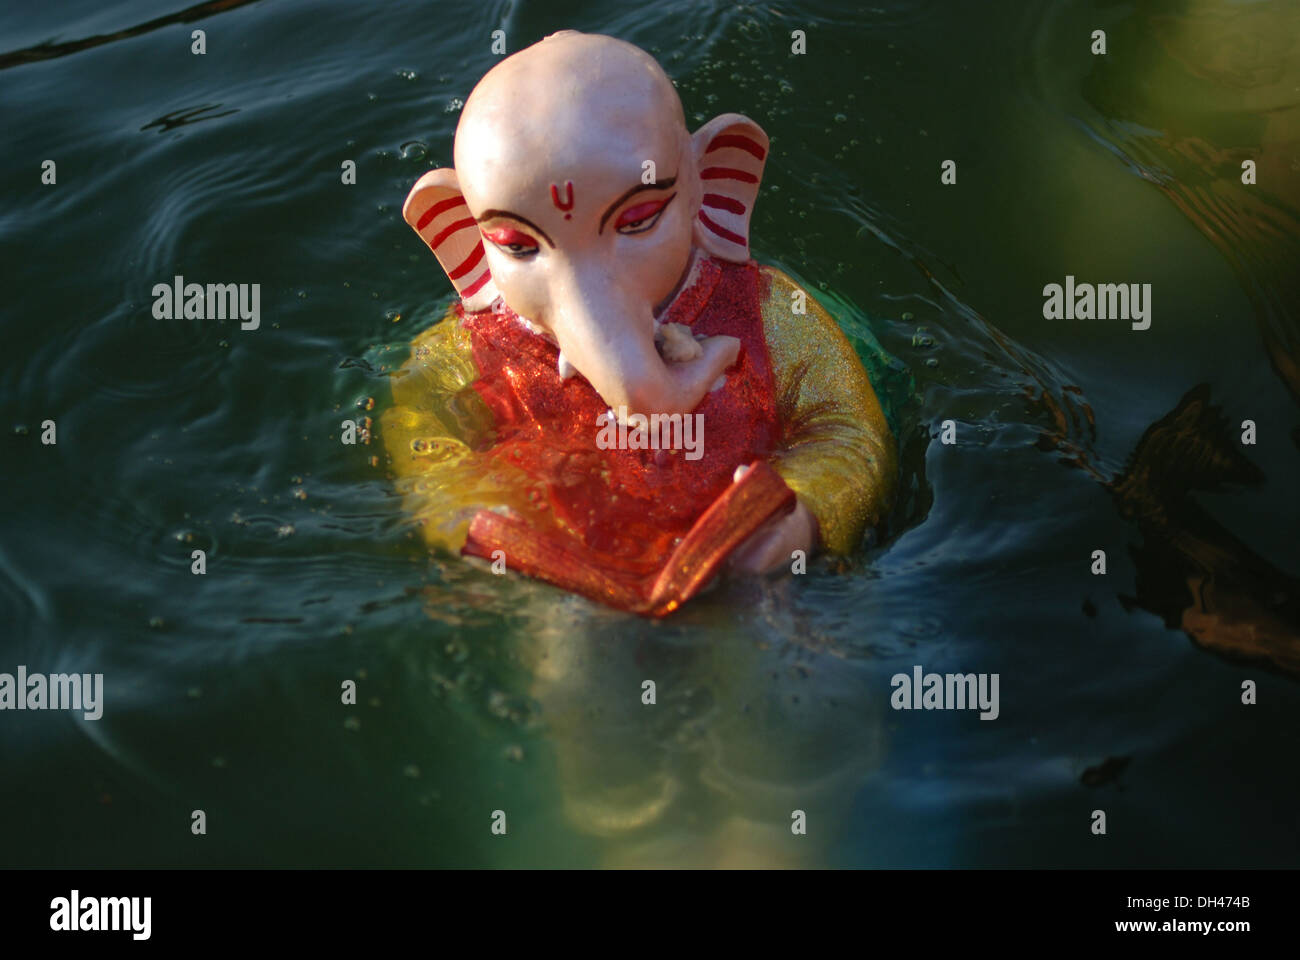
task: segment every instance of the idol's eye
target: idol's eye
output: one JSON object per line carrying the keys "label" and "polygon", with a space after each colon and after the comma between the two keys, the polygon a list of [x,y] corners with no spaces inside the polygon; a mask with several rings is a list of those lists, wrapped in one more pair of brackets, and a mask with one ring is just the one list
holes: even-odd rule
{"label": "idol's eye", "polygon": [[674,194],[666,199],[649,201],[638,204],[623,211],[616,221],[616,228],[619,233],[626,234],[633,234],[647,231],[655,225],[666,207],[677,194]]}
{"label": "idol's eye", "polygon": [[538,251],[538,243],[534,238],[523,232],[509,227],[500,227],[495,229],[483,231],[483,236],[511,256],[522,259],[530,256]]}

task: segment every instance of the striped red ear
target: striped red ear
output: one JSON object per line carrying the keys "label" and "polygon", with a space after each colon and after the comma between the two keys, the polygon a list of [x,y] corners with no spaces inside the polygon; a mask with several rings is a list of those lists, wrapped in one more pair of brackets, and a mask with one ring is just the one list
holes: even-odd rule
{"label": "striped red ear", "polygon": [[699,129],[691,138],[700,173],[703,196],[695,227],[696,242],[714,256],[737,262],[749,260],[748,236],[750,220],[769,148],[769,138],[757,124],[740,114],[731,113],[718,116]]}
{"label": "striped red ear", "polygon": [[413,186],[403,206],[403,217],[431,249],[461,297],[466,309],[473,311],[486,309],[499,295],[490,275],[480,232],[460,190],[454,169],[441,167],[424,174]]}

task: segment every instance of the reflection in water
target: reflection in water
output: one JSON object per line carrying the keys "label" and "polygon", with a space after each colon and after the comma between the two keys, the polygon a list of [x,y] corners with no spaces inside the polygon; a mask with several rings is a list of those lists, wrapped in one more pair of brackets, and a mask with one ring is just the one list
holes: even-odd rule
{"label": "reflection in water", "polygon": [[[571,598],[540,597],[526,644],[532,689],[554,750],[564,816],[576,831],[602,838],[608,866],[806,866],[827,861],[826,839],[841,834],[858,784],[879,763],[882,701],[864,674],[837,658],[789,644],[761,644],[749,632],[709,630],[703,643],[699,626],[645,623]],[[792,833],[792,813],[802,809],[810,825],[806,837]],[[655,704],[645,704],[647,680],[654,683]]]}
{"label": "reflection in water", "polygon": [[239,112],[233,109],[218,113],[209,112],[222,108],[223,104],[212,104],[175,111],[158,118],[141,127],[142,131],[158,127],[159,133],[164,133],[183,126],[206,120],[227,116]]}
{"label": "reflection in water", "polygon": [[[1140,176],[1161,190],[1225,257],[1251,301],[1262,343],[1275,373],[1300,406],[1300,146],[1300,4],[1231,4],[1216,0],[1193,0],[1172,13],[1168,4],[1151,0],[1140,3],[1118,27],[1135,61],[1146,65],[1141,81],[1099,64],[1081,90],[1097,115],[1078,121]],[[1300,585],[1238,539],[1191,498],[1192,490],[1211,491],[1226,483],[1260,483],[1264,475],[1243,456],[1238,438],[1210,401],[1209,386],[1190,389],[1174,409],[1147,429],[1122,472],[1113,479],[1063,432],[1043,440],[1110,488],[1121,514],[1137,524],[1145,542],[1132,553],[1138,568],[1135,596],[1122,599],[1160,615],[1168,627],[1184,630],[1198,645],[1229,658],[1262,664],[1300,679]],[[1245,160],[1255,164],[1255,183],[1243,182]],[[1291,435],[1300,445],[1300,426]]]}
{"label": "reflection in water", "polygon": [[1228,658],[1265,665],[1300,679],[1300,584],[1254,552],[1188,496],[1192,490],[1215,491],[1224,483],[1258,483],[1264,477],[1242,454],[1232,428],[1209,401],[1209,386],[1201,385],[1186,393],[1176,408],[1146,430],[1122,474],[1109,484],[1122,516],[1137,523],[1145,542],[1132,552],[1137,568],[1136,595],[1123,601],[1160,615],[1169,627],[1184,630],[1198,645]]}
{"label": "reflection in water", "polygon": [[0,70],[38,61],[61,57],[110,43],[139,36],[169,25],[197,21],[219,13],[254,3],[258,0],[209,0],[173,13],[107,34],[96,35],[58,44],[44,43],[35,46],[0,54]]}
{"label": "reflection in water", "polygon": [[[1300,4],[1226,4],[1219,0],[1194,0],[1176,16],[1165,13],[1165,3],[1140,3],[1125,27],[1138,45],[1133,55],[1151,67],[1142,84],[1120,83],[1114,74],[1100,70],[1083,86],[1083,95],[1103,117],[1096,132],[1136,170],[1142,170],[1224,255],[1253,303],[1259,332],[1274,371],[1300,406],[1300,201]],[[1255,184],[1243,183],[1244,161],[1255,163]],[[1292,436],[1300,447],[1299,427]]]}

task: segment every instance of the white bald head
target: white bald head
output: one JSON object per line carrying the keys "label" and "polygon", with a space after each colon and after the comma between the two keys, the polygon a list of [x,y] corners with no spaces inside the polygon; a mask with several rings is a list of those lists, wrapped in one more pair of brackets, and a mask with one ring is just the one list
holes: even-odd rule
{"label": "white bald head", "polygon": [[525,184],[563,182],[578,172],[613,166],[609,172],[623,180],[640,178],[644,160],[654,160],[662,176],[672,176],[677,158],[690,142],[681,103],[673,84],[653,58],[635,46],[614,38],[568,31],[553,35],[507,58],[491,70],[473,90],[463,110],[455,139],[455,167],[472,208],[476,187],[500,187],[531,170],[538,176],[524,176]]}

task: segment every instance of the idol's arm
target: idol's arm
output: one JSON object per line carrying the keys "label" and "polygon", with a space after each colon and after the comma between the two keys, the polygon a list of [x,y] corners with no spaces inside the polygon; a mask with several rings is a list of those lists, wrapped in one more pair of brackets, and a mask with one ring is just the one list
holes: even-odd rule
{"label": "idol's arm", "polygon": [[[893,499],[897,470],[896,443],[867,374],[854,350],[834,319],[810,296],[795,298],[798,286],[778,269],[763,267],[772,284],[763,306],[764,331],[773,367],[779,414],[785,434],[783,444],[771,464],[798,496],[797,510],[743,544],[734,559],[743,569],[766,570],[789,564],[791,550],[822,548],[841,555],[851,552],[861,541],[865,529],[879,521]],[[804,299],[805,314],[794,313],[795,300]]]}
{"label": "idol's arm", "polygon": [[417,518],[428,544],[455,553],[463,546],[470,521],[480,509],[506,507],[528,513],[526,480],[513,475],[510,467],[483,455],[494,431],[491,411],[471,385],[479,378],[468,334],[453,313],[415,339],[409,361],[391,375],[393,404],[381,419],[381,433],[398,490],[404,495],[409,512]]}

